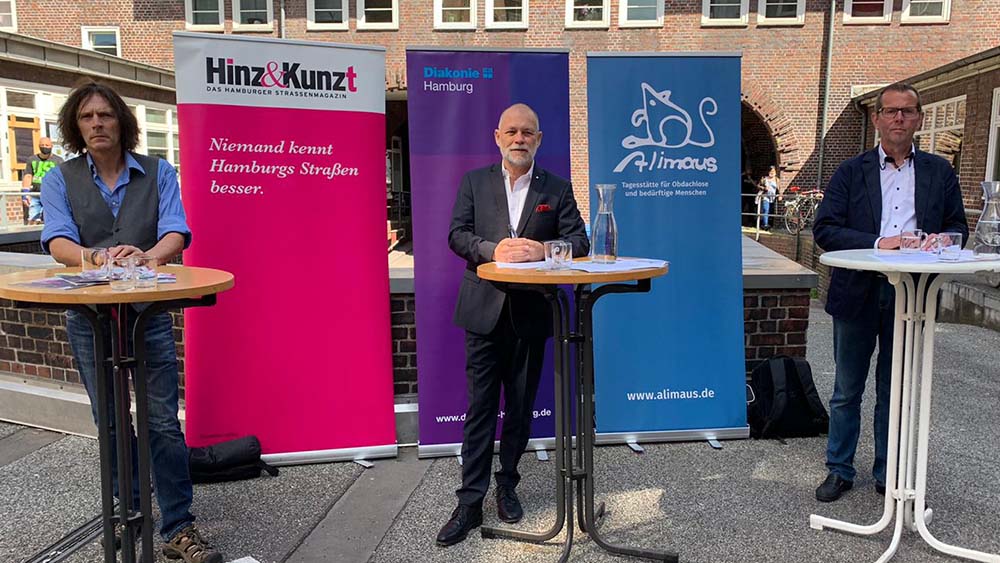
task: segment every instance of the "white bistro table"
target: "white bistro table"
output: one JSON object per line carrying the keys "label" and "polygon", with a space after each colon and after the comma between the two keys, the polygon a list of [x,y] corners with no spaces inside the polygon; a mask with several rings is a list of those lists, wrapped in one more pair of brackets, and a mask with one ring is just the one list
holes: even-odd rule
{"label": "white bistro table", "polygon": [[938,261],[935,257],[923,254],[903,254],[898,251],[879,251],[863,249],[829,252],[820,256],[821,263],[834,267],[884,273],[895,289],[895,319],[892,358],[886,493],[883,516],[872,525],[860,525],[815,515],[810,515],[810,527],[819,530],[826,528],[862,535],[872,535],[881,532],[895,519],[895,528],[890,546],[876,562],[884,563],[893,557],[899,545],[904,524],[910,531],[916,531],[934,549],[953,556],[989,563],[1000,563],[1000,555],[985,553],[947,544],[935,538],[928,529],[932,511],[926,507],[928,444],[930,425],[934,337],[938,296],[941,286],[954,275],[987,271],[1000,272],[1000,260],[981,260],[954,262]]}

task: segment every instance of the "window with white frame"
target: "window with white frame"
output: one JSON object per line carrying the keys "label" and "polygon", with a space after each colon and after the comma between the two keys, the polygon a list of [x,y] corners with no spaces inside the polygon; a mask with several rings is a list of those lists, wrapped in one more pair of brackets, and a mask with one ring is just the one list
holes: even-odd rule
{"label": "window with white frame", "polygon": [[702,11],[702,25],[744,25],[748,22],[749,0],[703,0]]}
{"label": "window with white frame", "polygon": [[434,27],[437,29],[476,29],[476,4],[475,0],[434,0]]}
{"label": "window with white frame", "polygon": [[901,23],[941,23],[948,22],[950,18],[950,12],[951,0],[903,0],[901,19]]}
{"label": "window with white frame", "polygon": [[485,0],[485,15],[487,28],[513,28],[522,29],[528,27],[528,0]]}
{"label": "window with white frame", "polygon": [[[8,123],[8,134],[0,138],[0,182],[17,182],[26,158],[37,151],[37,136],[48,136],[54,141],[53,154],[67,159],[77,155],[65,151],[62,146],[63,138],[58,126],[58,115],[67,99],[67,90],[57,87],[58,92],[34,89],[25,83],[19,88],[0,84],[0,122]],[[176,167],[179,163],[178,125],[175,108],[165,105],[150,106],[134,100],[126,100],[126,104],[136,117],[140,132],[138,151],[163,157]]]}
{"label": "window with white frame", "polygon": [[81,28],[81,42],[82,48],[119,57],[121,56],[120,32],[119,27],[89,27],[85,26]]}
{"label": "window with white frame", "polygon": [[194,29],[205,30],[220,30],[224,29],[224,16],[223,11],[224,5],[223,0],[185,0],[185,7],[186,27]]}
{"label": "window with white frame", "polygon": [[148,106],[139,106],[136,111],[142,131],[140,142],[141,151],[148,155],[162,158],[175,167],[179,167],[179,156],[178,131],[176,116],[176,110],[159,108]]}
{"label": "window with white frame", "polygon": [[619,13],[619,27],[659,27],[663,25],[664,9],[664,0],[620,0]]}
{"label": "window with white frame", "polygon": [[966,96],[961,96],[924,106],[924,117],[921,130],[917,131],[914,137],[914,144],[920,150],[941,156],[952,164],[957,173],[960,167],[961,153],[964,131],[966,108]]}
{"label": "window with white frame", "polygon": [[357,0],[357,25],[358,29],[398,29],[399,24],[398,15],[399,10],[398,5],[398,0]]}
{"label": "window with white frame", "polygon": [[565,26],[568,28],[608,28],[610,24],[610,0],[566,0],[566,13]]}
{"label": "window with white frame", "polygon": [[31,91],[25,91],[8,88],[5,93],[6,105],[10,108],[14,108],[36,110],[36,96],[37,92]]}
{"label": "window with white frame", "polygon": [[268,31],[273,29],[273,0],[232,0],[233,18],[233,30],[260,31]]}
{"label": "window with white frame", "polygon": [[1000,180],[1000,87],[993,89],[993,96],[989,134],[987,163],[985,180]]}
{"label": "window with white frame", "polygon": [[804,23],[805,15],[805,0],[759,0],[758,5],[758,12],[757,19],[758,25],[796,25]]}
{"label": "window with white frame", "polygon": [[17,27],[16,22],[16,9],[15,0],[0,0],[0,30],[7,31],[16,31]]}
{"label": "window with white frame", "polygon": [[344,30],[348,29],[347,0],[307,0],[307,29],[312,30]]}
{"label": "window with white frame", "polygon": [[843,20],[845,24],[853,24],[890,23],[892,11],[892,0],[845,0]]}

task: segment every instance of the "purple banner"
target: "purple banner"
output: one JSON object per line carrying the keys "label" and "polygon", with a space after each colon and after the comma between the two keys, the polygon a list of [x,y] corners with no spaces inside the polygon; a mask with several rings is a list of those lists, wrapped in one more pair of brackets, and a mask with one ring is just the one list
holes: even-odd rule
{"label": "purple banner", "polygon": [[[467,404],[464,331],[451,323],[465,262],[450,251],[447,240],[452,209],[462,176],[468,171],[501,161],[493,136],[501,112],[513,103],[526,103],[537,112],[544,137],[536,156],[537,165],[565,178],[570,178],[569,119],[569,60],[567,51],[520,51],[516,52],[407,50],[408,113],[410,137],[410,169],[413,230],[418,372],[420,456],[459,454]],[[531,438],[550,438],[554,435],[551,344],[534,409]]]}

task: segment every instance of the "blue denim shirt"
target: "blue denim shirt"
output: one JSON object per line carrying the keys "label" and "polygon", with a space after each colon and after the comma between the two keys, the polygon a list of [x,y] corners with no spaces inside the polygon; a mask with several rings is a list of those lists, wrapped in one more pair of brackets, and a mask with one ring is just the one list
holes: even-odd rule
{"label": "blue denim shirt", "polygon": [[[74,220],[67,193],[65,179],[59,167],[48,172],[43,179],[41,190],[41,198],[45,216],[45,221],[41,236],[41,243],[44,251],[48,254],[50,241],[61,236],[80,244],[79,230]],[[180,192],[176,171],[166,160],[159,159],[158,171],[159,214],[157,232],[158,239],[162,239],[167,233],[175,232],[184,236],[184,248],[189,247],[191,240],[191,233],[186,221],[186,216],[180,197]],[[116,217],[124,199],[127,186],[130,182],[133,171],[145,175],[145,171],[131,153],[125,152],[125,167],[112,190],[107,186],[98,173],[90,155],[85,155],[95,183],[112,213]]]}

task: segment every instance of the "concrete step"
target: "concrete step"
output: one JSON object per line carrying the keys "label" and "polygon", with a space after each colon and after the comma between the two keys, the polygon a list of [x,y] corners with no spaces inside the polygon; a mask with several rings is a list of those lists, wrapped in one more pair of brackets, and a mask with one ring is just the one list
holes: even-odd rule
{"label": "concrete step", "polygon": [[5,466],[32,453],[37,450],[63,438],[63,434],[35,428],[24,428],[0,439],[0,467]]}

